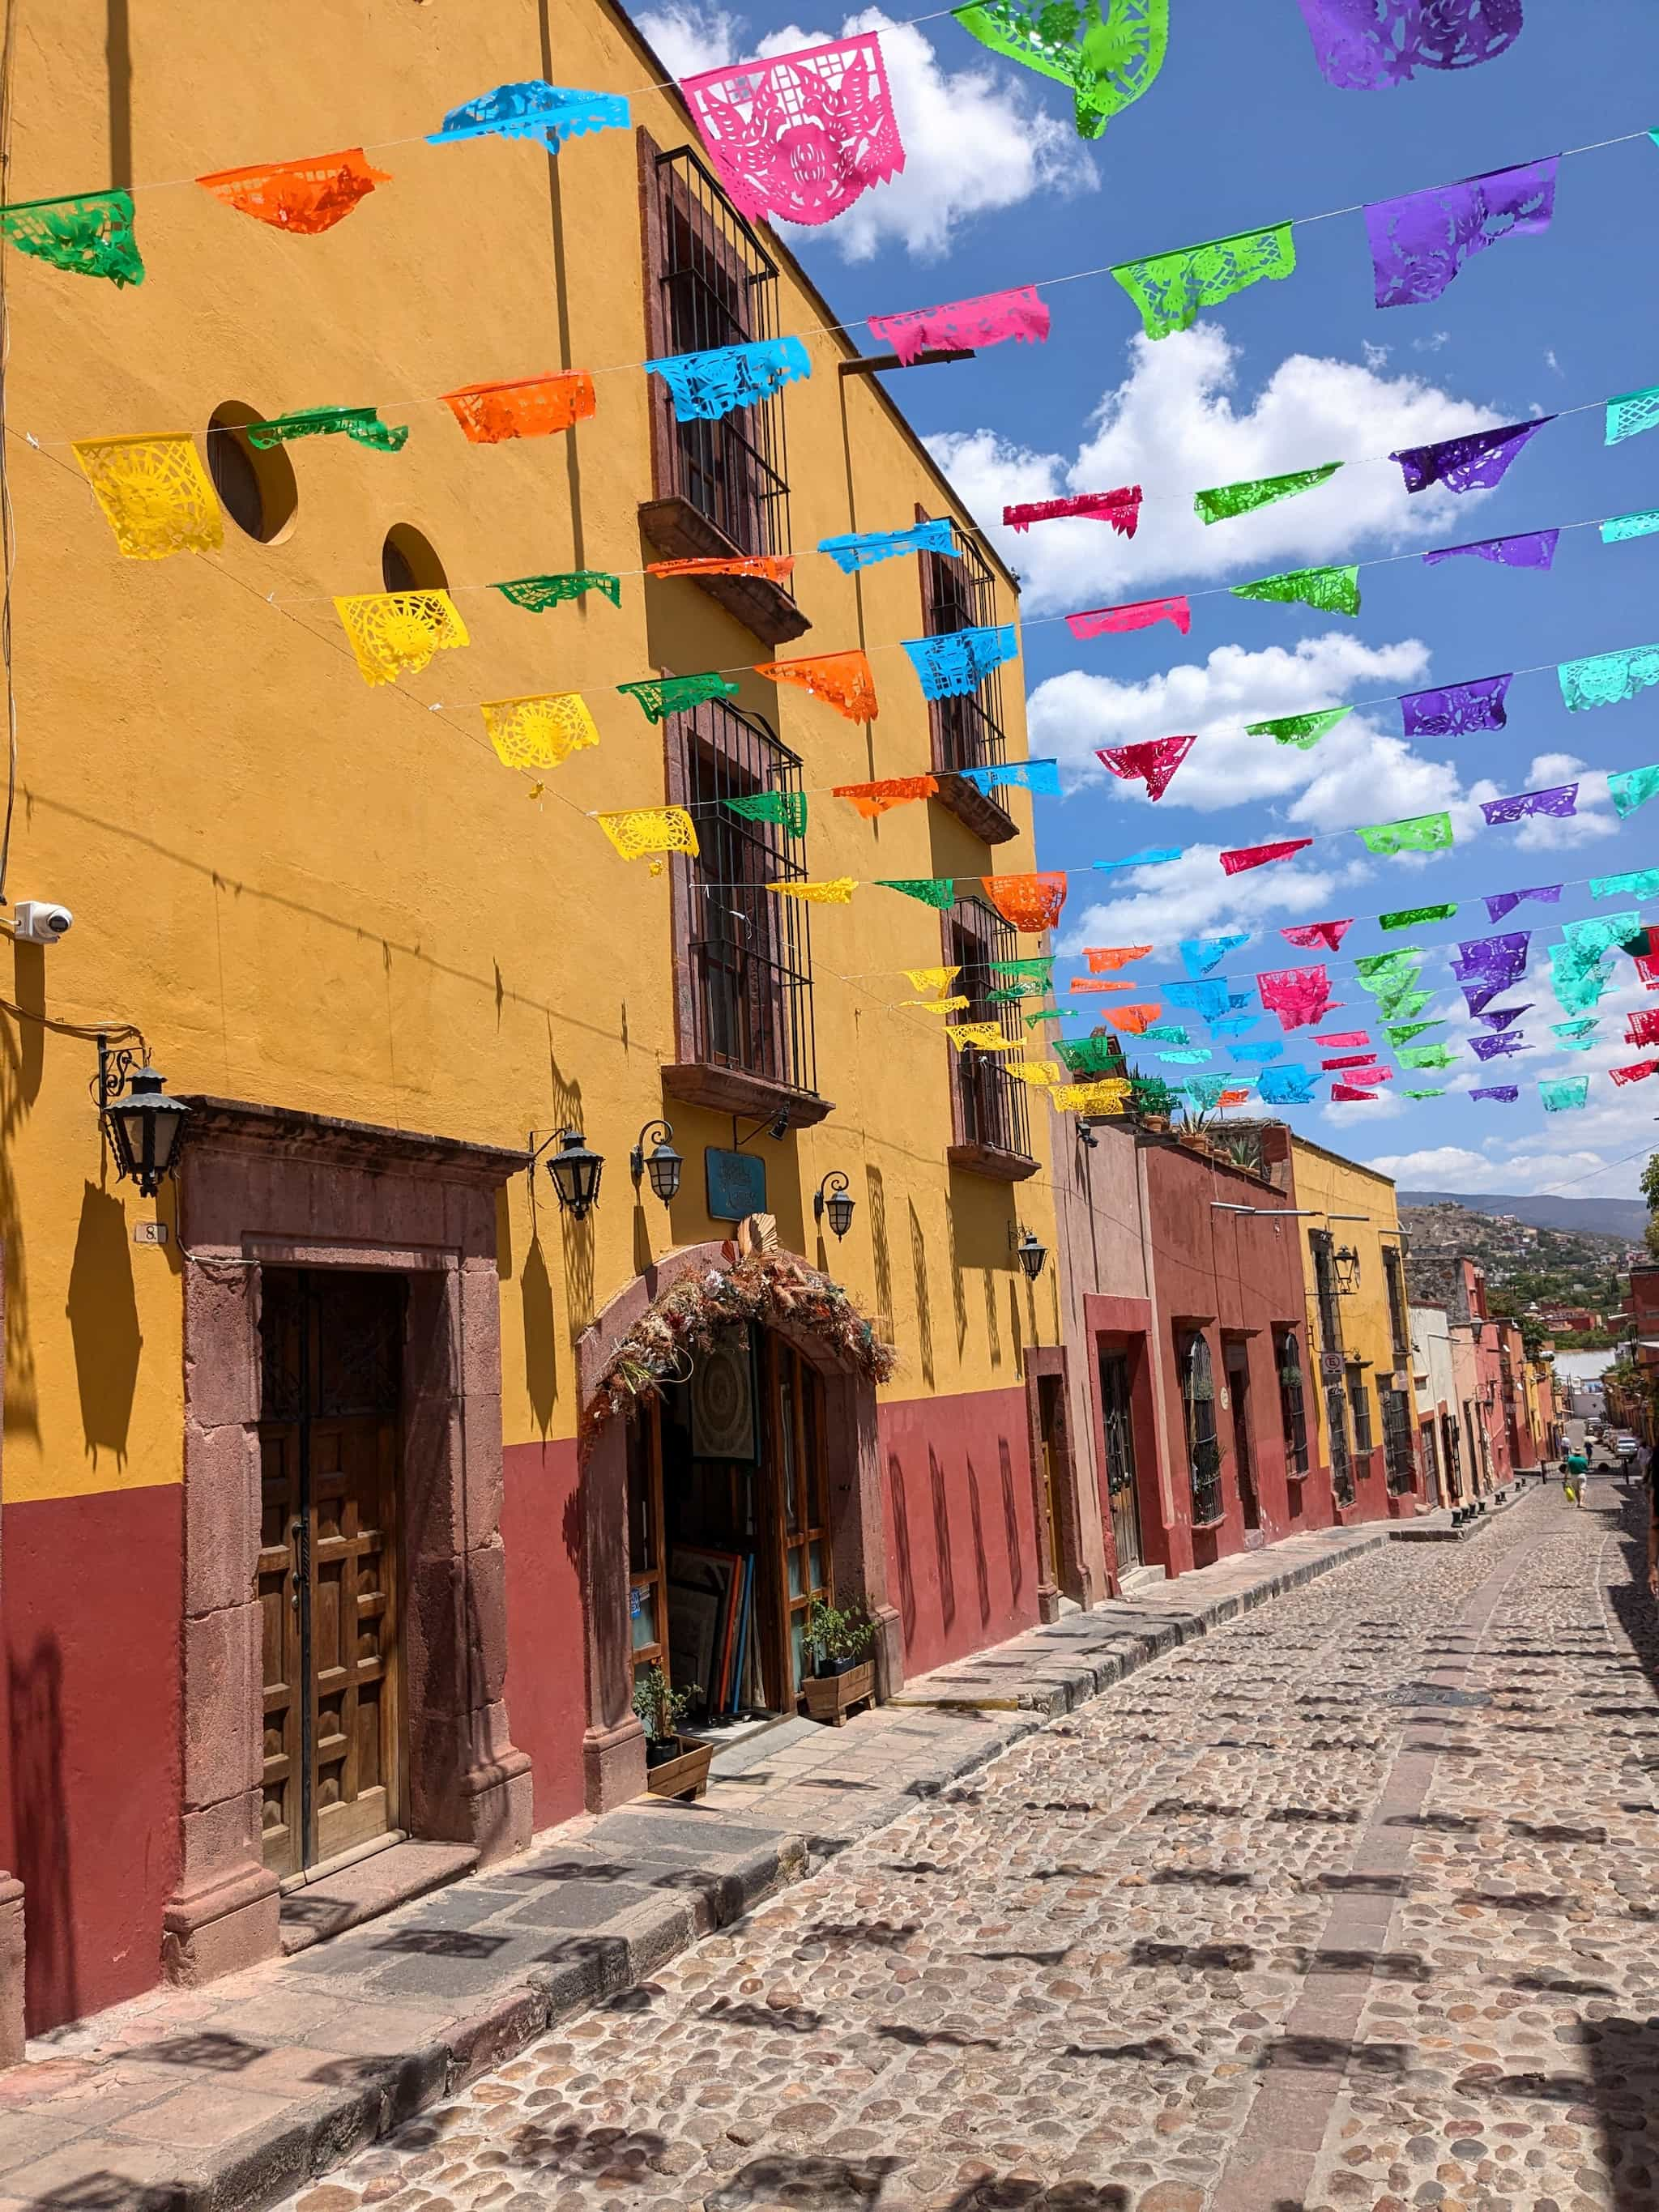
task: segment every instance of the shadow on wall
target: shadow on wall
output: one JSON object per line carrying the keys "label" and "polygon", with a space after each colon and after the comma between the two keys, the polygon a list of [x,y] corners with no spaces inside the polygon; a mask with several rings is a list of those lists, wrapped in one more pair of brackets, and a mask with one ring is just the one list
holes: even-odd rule
{"label": "shadow on wall", "polygon": [[930,1487],[943,1627],[947,1635],[955,1623],[957,1611],[948,1498],[945,1473],[935,1451],[930,1443],[928,1450]]}
{"label": "shadow on wall", "polygon": [[125,1461],[143,1340],[137,1305],[126,1216],[119,1199],[89,1182],[85,1184],[66,1305],[75,1354],[84,1438],[95,1468],[100,1448],[114,1453],[118,1468]]}
{"label": "shadow on wall", "polygon": [[889,1465],[894,1553],[899,1589],[902,1632],[907,1654],[914,1640],[916,1620],[916,1599],[904,1477],[899,1455],[890,1452]]}
{"label": "shadow on wall", "polygon": [[879,1168],[866,1164],[866,1174],[878,1333],[890,1344],[896,1338],[891,1264],[887,1227],[884,1178]]}
{"label": "shadow on wall", "polygon": [[998,1448],[1004,1522],[1012,1602],[1018,1607],[1024,1594],[1024,1553],[1020,1536],[1011,1449],[1006,1437],[998,1437]]}
{"label": "shadow on wall", "polygon": [[57,1638],[47,1633],[39,1638],[26,1664],[9,1663],[9,1737],[17,1875],[25,1890],[26,2019],[31,2034],[78,2016],[81,2010],[70,1893],[72,1854],[63,1784],[63,1661]]}
{"label": "shadow on wall", "polygon": [[[45,1031],[36,1023],[26,1020],[0,1027],[0,1246],[6,1270],[4,1307],[4,1428],[8,1434],[39,1435],[36,1382],[29,1318],[26,1243],[14,1174],[15,1138],[39,1096],[44,1068]],[[18,1006],[33,1012],[45,1012],[44,947],[14,945],[14,988]]]}
{"label": "shadow on wall", "polygon": [[930,1392],[937,1386],[926,1243],[921,1223],[913,1201],[907,1200],[909,1223],[911,1251],[917,1311],[919,1344],[923,1378]]}
{"label": "shadow on wall", "polygon": [[966,1474],[979,1609],[981,1627],[988,1624],[992,1611],[988,1560],[986,1551],[978,1474],[970,1454],[966,1456]]}

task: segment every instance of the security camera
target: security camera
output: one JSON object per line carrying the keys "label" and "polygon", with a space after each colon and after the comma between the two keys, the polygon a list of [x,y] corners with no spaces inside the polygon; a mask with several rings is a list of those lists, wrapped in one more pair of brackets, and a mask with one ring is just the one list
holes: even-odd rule
{"label": "security camera", "polygon": [[67,907],[50,902],[18,902],[15,910],[13,933],[16,941],[42,945],[52,945],[70,931],[75,917]]}

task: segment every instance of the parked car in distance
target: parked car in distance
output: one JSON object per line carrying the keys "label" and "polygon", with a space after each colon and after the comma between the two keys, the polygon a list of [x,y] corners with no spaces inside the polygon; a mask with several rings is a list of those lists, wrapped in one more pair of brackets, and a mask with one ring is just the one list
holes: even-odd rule
{"label": "parked car in distance", "polygon": [[1620,1431],[1614,1434],[1612,1439],[1613,1449],[1622,1462],[1635,1458],[1640,1448],[1638,1439],[1630,1432]]}

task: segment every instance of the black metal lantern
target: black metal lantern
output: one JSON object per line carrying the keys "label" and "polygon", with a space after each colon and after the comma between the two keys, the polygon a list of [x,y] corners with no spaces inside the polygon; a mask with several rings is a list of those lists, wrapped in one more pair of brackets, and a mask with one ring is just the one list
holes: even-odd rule
{"label": "black metal lantern", "polygon": [[580,1130],[565,1129],[559,1133],[560,1150],[546,1163],[561,1207],[578,1221],[583,1220],[597,1200],[604,1161],[603,1157],[587,1147]]}
{"label": "black metal lantern", "polygon": [[[679,1189],[684,1161],[671,1144],[673,1133],[672,1125],[661,1121],[645,1125],[630,1155],[630,1174],[636,1188],[644,1175],[648,1174],[653,1192],[665,1205],[672,1202]],[[644,1148],[647,1139],[655,1139],[648,1156]]]}
{"label": "black metal lantern", "polygon": [[1011,1224],[1009,1229],[1009,1241],[1029,1281],[1035,1282],[1043,1268],[1048,1255],[1047,1248],[1030,1230],[1027,1229],[1016,1237],[1014,1225]]}
{"label": "black metal lantern", "polygon": [[848,1194],[848,1177],[842,1171],[832,1171],[824,1176],[814,1197],[814,1218],[821,1222],[827,1215],[830,1229],[839,1241],[843,1238],[850,1227],[856,1203]]}
{"label": "black metal lantern", "polygon": [[181,1101],[165,1096],[163,1075],[147,1065],[134,1069],[132,1052],[110,1053],[106,1039],[99,1037],[98,1103],[115,1157],[118,1178],[135,1180],[143,1197],[155,1197],[167,1177],[174,1171],[190,1109]]}
{"label": "black metal lantern", "polygon": [[1357,1249],[1351,1247],[1338,1249],[1332,1255],[1335,1288],[1339,1295],[1347,1296],[1356,1294],[1359,1287],[1360,1261]]}

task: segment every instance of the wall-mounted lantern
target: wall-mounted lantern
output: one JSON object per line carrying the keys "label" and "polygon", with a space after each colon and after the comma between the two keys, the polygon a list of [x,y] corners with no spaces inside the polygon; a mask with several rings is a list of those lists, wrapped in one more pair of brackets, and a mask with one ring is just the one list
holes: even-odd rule
{"label": "wall-mounted lantern", "polygon": [[97,1102],[115,1157],[118,1178],[135,1180],[143,1197],[154,1197],[169,1174],[174,1172],[190,1109],[183,1102],[164,1095],[164,1077],[150,1066],[133,1066],[136,1054],[126,1050],[111,1052],[106,1036],[98,1038]]}
{"label": "wall-mounted lantern", "polygon": [[839,1170],[830,1172],[824,1176],[814,1197],[814,1218],[820,1222],[827,1216],[830,1229],[838,1240],[844,1238],[851,1224],[856,1202],[848,1194],[848,1177]]}
{"label": "wall-mounted lantern", "polygon": [[1354,1295],[1358,1291],[1360,1277],[1360,1261],[1357,1249],[1348,1247],[1337,1249],[1333,1255],[1334,1280],[1338,1295],[1345,1296]]}
{"label": "wall-mounted lantern", "polygon": [[[665,1205],[672,1202],[678,1192],[684,1163],[681,1156],[672,1147],[672,1127],[662,1120],[648,1123],[642,1128],[630,1155],[630,1175],[636,1189],[644,1176],[648,1174],[653,1192]],[[651,1152],[647,1155],[644,1149],[647,1139],[654,1139]]]}
{"label": "wall-mounted lantern", "polygon": [[[550,1145],[556,1140],[561,1147],[546,1164],[562,1210],[578,1221],[584,1219],[597,1200],[604,1161],[603,1157],[587,1147],[580,1131],[565,1128],[546,1141]],[[546,1151],[545,1144],[533,1152],[532,1163]]]}
{"label": "wall-mounted lantern", "polygon": [[1043,1268],[1048,1255],[1047,1248],[1029,1228],[1016,1235],[1016,1224],[1010,1223],[1008,1226],[1008,1241],[1029,1280],[1034,1283]]}

